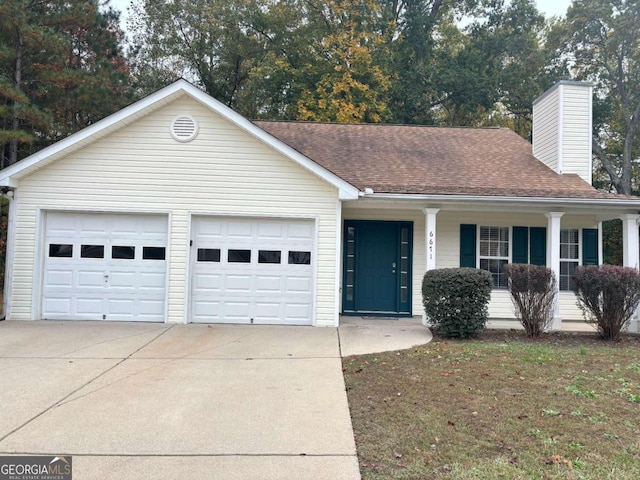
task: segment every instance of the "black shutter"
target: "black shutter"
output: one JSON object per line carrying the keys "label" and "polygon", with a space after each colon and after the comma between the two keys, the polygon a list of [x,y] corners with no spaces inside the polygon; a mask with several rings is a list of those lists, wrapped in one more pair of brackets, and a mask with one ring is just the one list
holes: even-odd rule
{"label": "black shutter", "polygon": [[583,265],[599,265],[598,248],[598,229],[582,229],[582,255]]}
{"label": "black shutter", "polygon": [[529,227],[517,227],[513,227],[513,235],[512,258],[512,263],[527,264],[529,263]]}
{"label": "black shutter", "polygon": [[460,267],[467,267],[476,268],[476,225],[472,224],[460,224]]}
{"label": "black shutter", "polygon": [[546,234],[546,227],[531,227],[530,232],[530,263],[534,265],[546,266],[546,245],[547,241]]}

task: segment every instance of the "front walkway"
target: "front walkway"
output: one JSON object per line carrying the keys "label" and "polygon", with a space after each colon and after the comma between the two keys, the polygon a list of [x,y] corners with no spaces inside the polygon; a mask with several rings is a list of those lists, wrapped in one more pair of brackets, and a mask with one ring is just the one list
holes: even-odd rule
{"label": "front walkway", "polygon": [[430,330],[423,325],[421,317],[405,318],[390,318],[347,316],[341,316],[339,329],[341,353],[343,357],[353,355],[358,355],[405,349],[430,342],[432,338]]}

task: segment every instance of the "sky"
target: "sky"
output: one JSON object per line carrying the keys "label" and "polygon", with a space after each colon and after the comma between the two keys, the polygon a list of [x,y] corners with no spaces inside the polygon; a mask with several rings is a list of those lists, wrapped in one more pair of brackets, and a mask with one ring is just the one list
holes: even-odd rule
{"label": "sky", "polygon": [[[563,16],[571,2],[571,0],[536,0],[537,8],[547,16]],[[121,24],[124,30],[126,29],[127,7],[131,4],[131,0],[111,0],[110,4],[117,10],[121,10]]]}

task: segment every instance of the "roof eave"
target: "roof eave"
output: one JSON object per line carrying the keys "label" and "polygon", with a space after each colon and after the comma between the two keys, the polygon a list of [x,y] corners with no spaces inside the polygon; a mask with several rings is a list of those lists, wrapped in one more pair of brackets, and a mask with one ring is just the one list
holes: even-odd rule
{"label": "roof eave", "polygon": [[371,193],[361,192],[360,198],[387,200],[401,200],[427,202],[442,203],[473,203],[496,204],[519,204],[559,206],[576,206],[591,207],[638,209],[640,210],[640,197],[636,200],[626,199],[604,198],[587,198],[563,197],[559,198],[551,197],[494,196],[450,194],[412,194],[390,193]]}

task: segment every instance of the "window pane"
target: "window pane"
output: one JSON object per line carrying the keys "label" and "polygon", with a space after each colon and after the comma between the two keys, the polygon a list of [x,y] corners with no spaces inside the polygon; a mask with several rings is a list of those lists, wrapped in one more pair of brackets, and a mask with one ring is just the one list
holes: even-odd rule
{"label": "window pane", "polygon": [[500,240],[504,242],[508,242],[509,240],[509,227],[503,227],[501,228],[500,229]]}
{"label": "window pane", "polygon": [[251,259],[251,250],[228,250],[228,263],[250,263]]}
{"label": "window pane", "polygon": [[81,245],[81,258],[104,258],[104,245]]}
{"label": "window pane", "polygon": [[281,251],[274,251],[260,250],[259,253],[258,263],[273,264],[281,264]]}
{"label": "window pane", "polygon": [[347,230],[347,236],[348,240],[353,240],[355,236],[355,227],[348,227]]}
{"label": "window pane", "polygon": [[509,255],[509,246],[507,242],[502,242],[501,241],[500,246],[499,256],[506,257],[510,256]]}
{"label": "window pane", "polygon": [[489,232],[490,228],[488,227],[481,227],[480,230],[480,239],[483,240],[488,240],[489,238]]}
{"label": "window pane", "polygon": [[409,236],[409,232],[408,228],[402,228],[401,231],[401,242],[405,242],[408,243]]}
{"label": "window pane", "polygon": [[221,249],[197,249],[197,262],[220,262],[221,254]]}
{"label": "window pane", "polygon": [[401,246],[401,257],[407,258],[408,256],[408,244],[406,243],[402,243]]}
{"label": "window pane", "polygon": [[574,259],[578,259],[579,257],[579,246],[575,244],[574,244],[570,246],[569,252],[570,256],[568,258]]}
{"label": "window pane", "polygon": [[560,258],[570,258],[569,255],[569,245],[561,243],[560,248]]}
{"label": "window pane", "polygon": [[569,243],[569,231],[565,229],[562,229],[560,232],[560,242],[563,243]]}
{"label": "window pane", "polygon": [[349,286],[353,286],[354,282],[354,273],[352,272],[347,272],[346,279],[346,285]]}
{"label": "window pane", "polygon": [[348,271],[353,271],[355,262],[354,261],[354,257],[352,256],[347,258],[347,263],[346,267]]}
{"label": "window pane", "polygon": [[578,244],[579,242],[579,230],[577,229],[573,229],[569,230],[569,240],[571,243]]}
{"label": "window pane", "polygon": [[354,253],[354,242],[352,241],[348,241],[347,246],[347,254],[349,255],[353,255]]}
{"label": "window pane", "polygon": [[488,256],[489,254],[489,246],[488,242],[481,241],[480,244],[480,255],[483,256]]}
{"label": "window pane", "polygon": [[352,287],[347,287],[346,290],[346,300],[349,301],[353,301],[353,294],[354,288]]}
{"label": "window pane", "polygon": [[73,244],[49,244],[49,257],[58,258],[71,258],[73,255]]}
{"label": "window pane", "polygon": [[311,252],[299,251],[290,251],[289,254],[288,264],[298,264],[311,265]]}
{"label": "window pane", "polygon": [[408,270],[408,259],[402,259],[401,262],[401,271],[403,272],[407,272]]}
{"label": "window pane", "polygon": [[111,259],[134,259],[135,255],[135,246],[112,246],[112,250]]}
{"label": "window pane", "polygon": [[143,260],[165,260],[165,247],[143,247]]}
{"label": "window pane", "polygon": [[401,301],[402,303],[406,303],[408,300],[408,288],[404,287],[402,287],[401,290]]}

